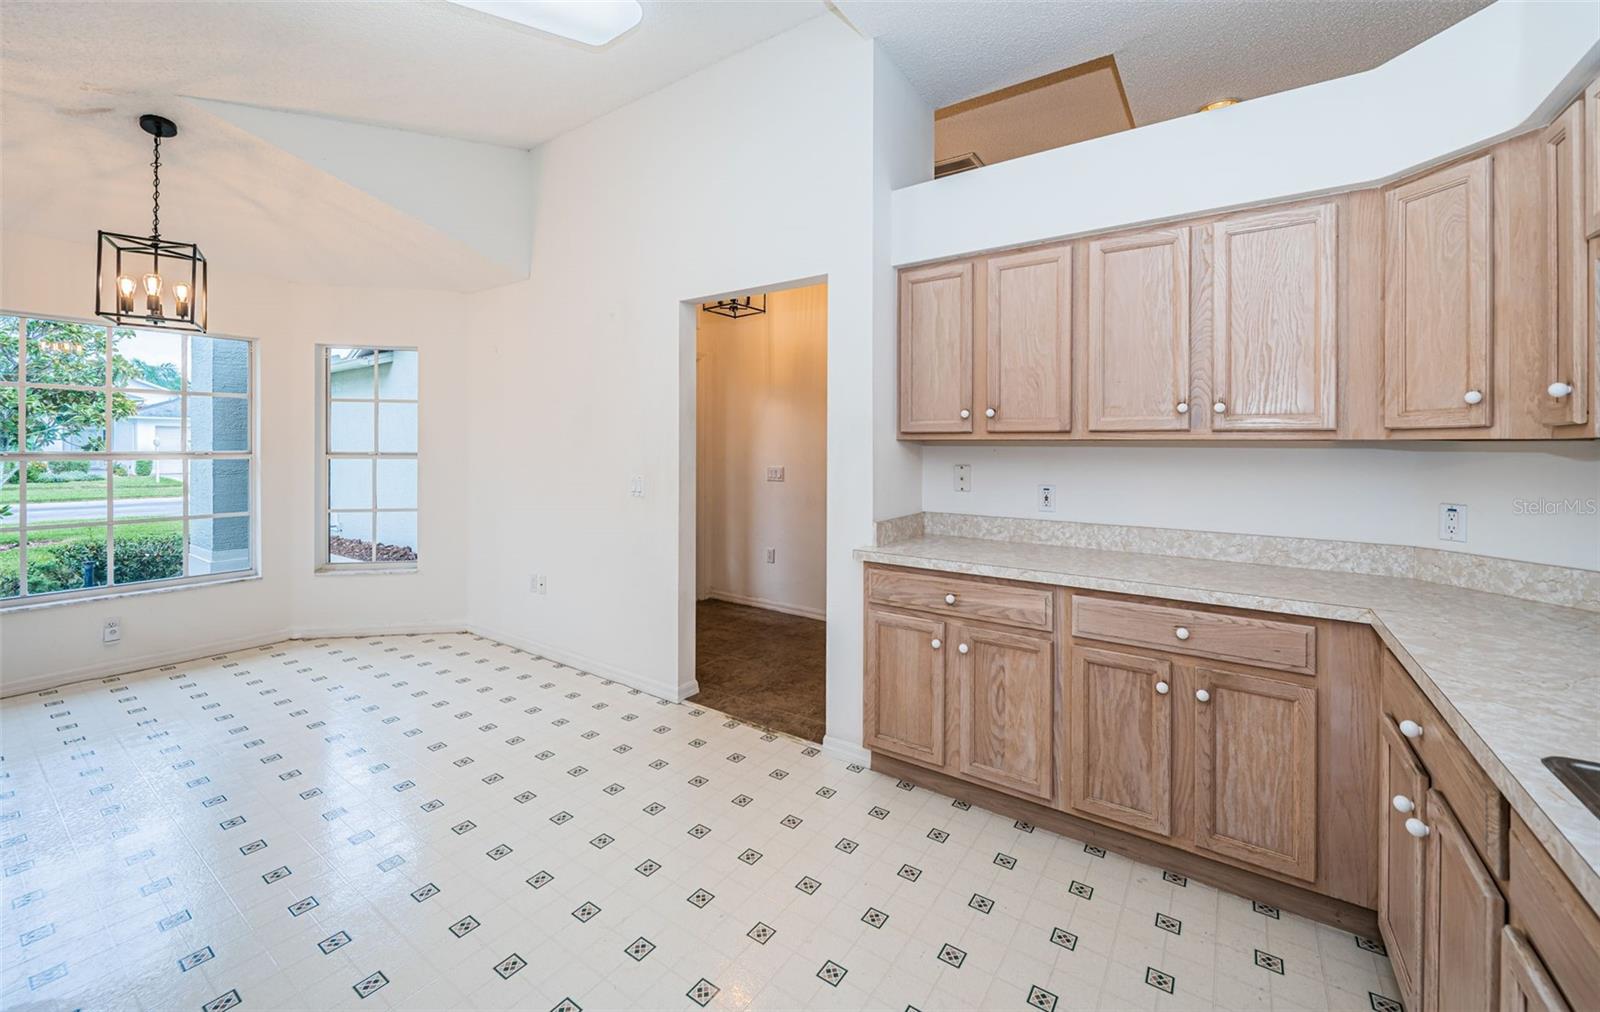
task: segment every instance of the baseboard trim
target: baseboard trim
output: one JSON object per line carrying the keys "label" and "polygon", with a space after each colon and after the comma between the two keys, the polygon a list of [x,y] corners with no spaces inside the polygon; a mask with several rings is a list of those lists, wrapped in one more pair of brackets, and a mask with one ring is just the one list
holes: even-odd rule
{"label": "baseboard trim", "polygon": [[872,763],[872,754],[859,744],[830,734],[825,733],[822,743],[823,752],[831,757],[847,762],[856,763],[866,766]]}
{"label": "baseboard trim", "polygon": [[597,674],[631,688],[635,688],[659,698],[679,702],[699,692],[697,681],[681,687],[676,681],[669,684],[625,670],[569,650],[469,623],[466,632],[585,671]]}
{"label": "baseboard trim", "polygon": [[773,601],[756,597],[751,597],[720,590],[711,590],[702,599],[715,600],[769,610],[791,615],[822,621],[826,620],[826,609],[816,609]]}
{"label": "baseboard trim", "polygon": [[132,673],[209,656],[257,647],[293,638],[288,631],[282,629],[250,636],[209,642],[132,658],[125,657],[61,672],[56,672],[0,682],[0,698],[10,698],[112,676]]}

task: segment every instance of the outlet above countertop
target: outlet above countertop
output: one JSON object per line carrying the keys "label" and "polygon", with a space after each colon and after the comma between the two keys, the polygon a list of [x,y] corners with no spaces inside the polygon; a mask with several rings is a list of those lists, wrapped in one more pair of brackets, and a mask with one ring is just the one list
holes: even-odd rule
{"label": "outlet above countertop", "polygon": [[1600,821],[1541,763],[1545,755],[1564,754],[1593,760],[1600,735],[1600,613],[1407,578],[1012,541],[934,535],[917,537],[855,550],[857,561],[1362,623],[1374,629],[1594,909],[1600,912]]}

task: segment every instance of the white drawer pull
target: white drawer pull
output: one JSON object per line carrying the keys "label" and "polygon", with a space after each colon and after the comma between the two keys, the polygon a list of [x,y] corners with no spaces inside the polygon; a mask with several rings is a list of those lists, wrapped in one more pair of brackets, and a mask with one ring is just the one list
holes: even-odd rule
{"label": "white drawer pull", "polygon": [[1219,400],[1213,404],[1213,410],[1215,414],[1224,414],[1227,410],[1225,402]]}
{"label": "white drawer pull", "polygon": [[1467,390],[1463,398],[1465,403],[1469,405],[1476,405],[1482,402],[1483,398],[1482,392],[1475,389]]}
{"label": "white drawer pull", "polygon": [[1190,631],[1188,628],[1179,626],[1175,630],[1175,634],[1176,638],[1182,641],[1187,641],[1190,637]]}
{"label": "white drawer pull", "polygon": [[1155,686],[1155,689],[1158,694],[1165,695],[1169,693],[1169,685],[1164,681],[1158,681]]}
{"label": "white drawer pull", "polygon": [[1187,414],[1189,410],[1189,405],[1185,400],[1176,404],[1176,411],[1180,414]]}
{"label": "white drawer pull", "polygon": [[944,598],[944,600],[947,605],[951,605],[955,604],[957,599],[955,593],[947,593]]}
{"label": "white drawer pull", "polygon": [[931,648],[938,651],[942,646],[942,641],[938,638],[931,639]]}
{"label": "white drawer pull", "polygon": [[1202,703],[1208,702],[1210,698],[1210,693],[1205,689],[1198,689],[1195,694],[1195,698]]}
{"label": "white drawer pull", "polygon": [[960,419],[966,419],[970,418],[970,410],[964,408],[960,410],[959,415]]}
{"label": "white drawer pull", "polygon": [[992,407],[986,409],[985,414],[987,418],[992,418],[996,417],[996,409]]}
{"label": "white drawer pull", "polygon": [[958,650],[962,655],[969,653],[969,647],[967,643],[962,643],[958,645]]}
{"label": "white drawer pull", "polygon": [[1399,729],[1403,735],[1409,739],[1417,739],[1423,736],[1423,728],[1418,724],[1411,720],[1402,720],[1399,725]]}
{"label": "white drawer pull", "polygon": [[1573,391],[1574,387],[1570,384],[1558,381],[1551,384],[1547,389],[1547,393],[1554,398],[1563,398],[1570,395]]}
{"label": "white drawer pull", "polygon": [[1410,799],[1403,795],[1396,794],[1392,800],[1392,805],[1395,811],[1404,814],[1409,814],[1415,810],[1415,803]]}
{"label": "white drawer pull", "polygon": [[1405,820],[1405,827],[1407,832],[1412,836],[1420,839],[1428,836],[1431,831],[1429,827],[1419,819],[1412,817]]}

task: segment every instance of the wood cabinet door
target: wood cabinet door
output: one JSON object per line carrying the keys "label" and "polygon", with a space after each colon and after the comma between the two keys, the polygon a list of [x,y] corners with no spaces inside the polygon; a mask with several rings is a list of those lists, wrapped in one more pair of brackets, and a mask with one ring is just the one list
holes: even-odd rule
{"label": "wood cabinet door", "polygon": [[1190,380],[1190,241],[1188,228],[1175,228],[1091,241],[1088,246],[1089,269],[1087,355],[1089,411],[1088,426],[1092,431],[1183,431],[1189,429],[1189,417],[1178,405],[1188,405]]}
{"label": "wood cabinet door", "polygon": [[1544,318],[1542,322],[1545,389],[1538,391],[1541,421],[1551,426],[1584,424],[1587,420],[1590,329],[1587,241],[1584,196],[1583,100],[1579,99],[1541,133],[1542,185],[1545,272],[1541,278]]}
{"label": "wood cabinet door", "polygon": [[1404,828],[1408,818],[1425,819],[1426,798],[1430,785],[1428,776],[1391,718],[1381,717],[1380,794],[1383,816],[1379,826],[1378,924],[1407,1008],[1421,1009],[1425,914],[1426,847],[1423,840],[1415,838]]}
{"label": "wood cabinet door", "polygon": [[973,329],[973,265],[970,260],[901,271],[899,287],[900,333],[899,391],[900,428],[903,433],[959,433],[972,431]]}
{"label": "wood cabinet door", "polygon": [[945,623],[938,620],[871,606],[867,611],[864,727],[866,747],[937,768],[945,764]]}
{"label": "wood cabinet door", "polygon": [[1063,778],[1070,807],[1089,816],[1162,835],[1171,834],[1172,782],[1171,664],[1167,661],[1133,654],[1073,646],[1069,709],[1069,745]]}
{"label": "wood cabinet door", "polygon": [[1385,345],[1385,425],[1390,428],[1483,427],[1492,423],[1491,356],[1492,310],[1491,188],[1492,154],[1444,169],[1386,192]]}
{"label": "wood cabinet door", "polygon": [[1443,796],[1429,790],[1424,821],[1427,826],[1423,971],[1423,1008],[1429,1012],[1463,1009],[1493,1010],[1499,997],[1499,961],[1502,931],[1506,921],[1506,903]]}
{"label": "wood cabinet door", "polygon": [[1583,98],[1584,117],[1583,166],[1585,197],[1585,235],[1591,238],[1600,234],[1600,77],[1586,88]]}
{"label": "wood cabinet door", "polygon": [[1330,202],[1300,209],[1238,216],[1216,223],[1212,233],[1212,295],[1214,322],[1212,338],[1213,430],[1328,430],[1336,427],[1337,330],[1336,325],[1337,280],[1336,207]]}
{"label": "wood cabinet door", "polygon": [[1500,941],[1500,969],[1499,1012],[1570,1012],[1570,1008],[1561,995],[1532,946],[1521,932],[1508,925],[1502,929]]}
{"label": "wood cabinet door", "polygon": [[1071,428],[1071,247],[1055,247],[990,257],[987,262],[987,335],[985,429],[990,432],[1065,432]]}
{"label": "wood cabinet door", "polygon": [[1197,847],[1247,863],[1309,881],[1316,878],[1317,804],[1317,694],[1314,688],[1289,681],[1210,668],[1195,669],[1195,830]]}
{"label": "wood cabinet door", "polygon": [[960,741],[959,771],[963,777],[1047,800],[1053,797],[1054,758],[1053,737],[1053,636],[965,625],[952,627],[951,636],[956,648]]}

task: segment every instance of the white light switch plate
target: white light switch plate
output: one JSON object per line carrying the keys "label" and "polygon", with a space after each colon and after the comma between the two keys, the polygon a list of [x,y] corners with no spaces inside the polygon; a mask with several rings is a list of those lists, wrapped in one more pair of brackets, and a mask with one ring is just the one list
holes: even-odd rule
{"label": "white light switch plate", "polygon": [[782,466],[768,466],[766,469],[766,481],[771,482],[785,482],[785,468]]}

